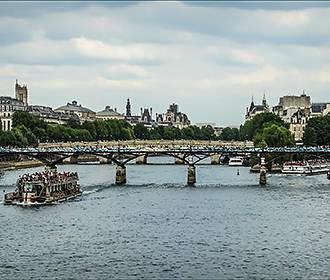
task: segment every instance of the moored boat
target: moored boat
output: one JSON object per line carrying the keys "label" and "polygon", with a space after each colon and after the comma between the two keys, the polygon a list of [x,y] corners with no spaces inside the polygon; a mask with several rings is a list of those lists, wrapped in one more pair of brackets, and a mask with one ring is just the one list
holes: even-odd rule
{"label": "moored boat", "polygon": [[319,174],[326,173],[330,171],[329,164],[327,161],[323,160],[310,160],[306,161],[299,161],[285,162],[283,165],[281,172],[285,174],[297,174],[314,175]]}
{"label": "moored boat", "polygon": [[328,172],[327,173],[327,177],[330,181],[330,171]]}
{"label": "moored boat", "polygon": [[5,194],[4,200],[4,204],[11,205],[29,206],[48,205],[56,204],[76,197],[82,194],[78,180],[78,174],[75,172],[60,172],[47,170],[43,172],[38,172],[31,174],[25,174],[18,179],[16,185],[16,191]]}
{"label": "moored boat", "polygon": [[242,166],[243,164],[244,159],[241,157],[234,157],[230,158],[228,165],[231,166]]}

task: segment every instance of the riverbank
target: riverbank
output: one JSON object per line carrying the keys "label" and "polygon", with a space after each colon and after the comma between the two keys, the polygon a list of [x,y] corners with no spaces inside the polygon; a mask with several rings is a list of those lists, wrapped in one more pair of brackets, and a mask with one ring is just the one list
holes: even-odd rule
{"label": "riverbank", "polygon": [[22,161],[11,161],[1,162],[0,165],[0,170],[6,171],[11,170],[21,169],[28,168],[43,166],[44,164],[41,162],[37,160],[24,160]]}

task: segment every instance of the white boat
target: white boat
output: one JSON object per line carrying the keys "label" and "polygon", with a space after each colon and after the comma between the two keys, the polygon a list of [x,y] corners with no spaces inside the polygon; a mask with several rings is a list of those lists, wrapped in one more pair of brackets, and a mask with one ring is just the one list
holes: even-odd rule
{"label": "white boat", "polygon": [[80,165],[97,165],[101,163],[98,161],[78,161],[77,164]]}
{"label": "white boat", "polygon": [[281,172],[285,174],[299,174],[314,175],[319,174],[326,173],[330,171],[329,164],[327,161],[321,160],[311,160],[307,161],[284,162]]}
{"label": "white boat", "polygon": [[10,205],[27,206],[53,205],[76,197],[82,194],[78,180],[78,174],[75,172],[60,172],[47,170],[43,172],[38,172],[31,174],[23,174],[16,182],[16,191],[5,194],[4,200],[4,204]]}
{"label": "white boat", "polygon": [[229,166],[242,166],[243,164],[243,160],[245,160],[241,157],[232,157],[234,158],[230,158],[229,162]]}

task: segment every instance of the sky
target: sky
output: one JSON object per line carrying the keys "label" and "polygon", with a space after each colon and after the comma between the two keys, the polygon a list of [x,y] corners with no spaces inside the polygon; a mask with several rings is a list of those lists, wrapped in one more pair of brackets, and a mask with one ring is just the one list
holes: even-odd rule
{"label": "sky", "polygon": [[188,115],[192,123],[211,122],[221,126],[243,124],[245,111],[253,96],[255,103],[260,103],[264,92],[269,104],[275,106],[282,95],[299,95],[304,91],[316,102],[330,102],[330,3],[324,2],[178,2],[151,1],[133,2],[33,2],[0,2],[0,95],[14,96],[15,79],[29,87],[29,103],[49,106],[56,108],[73,100],[95,111],[102,111],[107,104],[124,114],[127,97],[131,99],[132,112],[138,115],[141,107],[152,107],[153,113],[164,113],[171,103],[178,103],[180,110]]}

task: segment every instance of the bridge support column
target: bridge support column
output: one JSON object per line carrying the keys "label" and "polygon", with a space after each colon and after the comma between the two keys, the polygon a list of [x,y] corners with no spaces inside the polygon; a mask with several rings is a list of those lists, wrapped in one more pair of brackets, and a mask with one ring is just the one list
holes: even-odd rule
{"label": "bridge support column", "polygon": [[184,164],[184,155],[182,154],[178,154],[178,157],[180,157],[180,160],[179,158],[175,158],[175,164]]}
{"label": "bridge support column", "polygon": [[219,165],[220,163],[220,159],[221,155],[219,154],[215,154],[211,156],[211,165]]}
{"label": "bridge support column", "polygon": [[188,168],[187,185],[193,186],[196,182],[196,169],[195,165],[191,164],[190,165],[189,163]]}
{"label": "bridge support column", "polygon": [[263,157],[261,157],[260,172],[259,184],[263,186],[266,185],[267,181],[267,173],[265,165],[265,158]]}
{"label": "bridge support column", "polygon": [[117,165],[116,168],[116,183],[117,185],[121,185],[126,183],[126,166],[122,165]]}
{"label": "bridge support column", "polygon": [[141,155],[143,156],[139,156],[137,159],[136,157],[136,164],[147,164],[147,156],[145,155]]}

